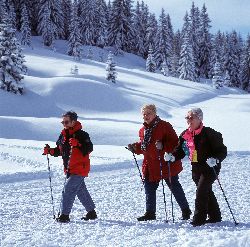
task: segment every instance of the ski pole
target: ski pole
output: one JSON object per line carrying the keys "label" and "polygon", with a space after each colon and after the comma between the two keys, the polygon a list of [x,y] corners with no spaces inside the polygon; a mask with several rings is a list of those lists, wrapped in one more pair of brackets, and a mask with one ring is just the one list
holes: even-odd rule
{"label": "ski pole", "polygon": [[[144,185],[144,182],[140,169],[136,158],[134,152],[132,152],[134,160],[136,164],[140,177],[143,185]],[[126,149],[130,151],[128,147],[125,147]]]}
{"label": "ski pole", "polygon": [[214,167],[212,167],[214,172],[216,176],[216,178],[218,182],[224,197],[227,203],[229,209],[234,221],[235,225],[235,226],[239,224],[240,223],[236,222],[235,218],[232,211],[227,198],[221,184],[217,174]]}
{"label": "ski pole", "polygon": [[165,189],[163,179],[162,164],[160,155],[160,151],[158,151],[158,157],[160,164],[161,179],[163,191],[164,206],[166,221],[165,219],[166,223],[168,223],[168,217],[167,213],[166,200]]}
{"label": "ski pole", "polygon": [[174,222],[174,217],[173,202],[173,196],[172,187],[171,172],[170,168],[171,164],[169,160],[167,163],[168,163],[168,169],[169,181],[170,185],[171,197],[171,206],[172,214],[173,224]]}
{"label": "ski pole", "polygon": [[64,195],[65,187],[67,179],[67,175],[66,173],[63,187],[61,198],[59,209],[58,213],[58,217],[60,217],[62,209],[63,195]]}
{"label": "ski pole", "polygon": [[[47,155],[48,169],[49,175],[50,187],[51,197],[51,201],[53,209],[53,217],[55,220],[55,212],[54,201],[53,196],[52,185],[51,172],[49,158],[48,153]],[[48,146],[48,144],[45,145]]]}

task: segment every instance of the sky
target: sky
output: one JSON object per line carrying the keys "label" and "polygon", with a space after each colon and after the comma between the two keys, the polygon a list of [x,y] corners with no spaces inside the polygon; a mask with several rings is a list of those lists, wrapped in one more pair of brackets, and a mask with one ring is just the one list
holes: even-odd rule
{"label": "sky", "polygon": [[248,33],[250,33],[250,0],[206,0],[208,1],[200,0],[143,0],[149,7],[150,13],[155,13],[158,18],[162,8],[170,15],[172,23],[174,30],[181,29],[183,23],[183,19],[185,12],[190,10],[193,1],[200,10],[205,2],[208,14],[210,18],[212,27],[211,30],[213,32],[217,32],[217,30],[226,31],[230,32],[234,30],[241,33],[244,38],[246,38]]}

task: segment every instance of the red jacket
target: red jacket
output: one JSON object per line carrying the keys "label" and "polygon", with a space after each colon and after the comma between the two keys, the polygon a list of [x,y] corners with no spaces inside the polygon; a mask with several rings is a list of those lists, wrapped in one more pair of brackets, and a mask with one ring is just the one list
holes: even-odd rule
{"label": "red jacket", "polygon": [[[142,167],[143,176],[149,178],[149,181],[153,182],[160,181],[161,177],[161,168],[159,159],[159,155],[161,160],[162,168],[162,178],[169,178],[168,171],[168,165],[164,158],[164,153],[167,152],[167,153],[172,152],[175,147],[177,146],[178,142],[178,137],[171,124],[165,121],[161,120],[153,130],[150,142],[147,147],[145,152],[141,148],[141,143],[144,138],[144,129],[153,125],[154,119],[149,126],[145,122],[143,127],[139,131],[140,142],[134,143],[135,147],[135,154],[143,154],[144,156]],[[182,164],[180,160],[170,164],[170,168],[171,176],[175,176],[181,172],[183,168],[182,169]],[[162,142],[163,146],[163,150],[159,151],[155,148],[155,143],[157,140]]]}
{"label": "red jacket", "polygon": [[[93,145],[87,132],[83,131],[81,123],[77,121],[74,127],[67,130],[63,129],[57,141],[57,146],[54,150],[54,156],[58,156],[61,155],[63,159],[64,167],[66,172],[71,175],[75,175],[88,176],[90,169],[90,162],[89,155],[93,149]],[[73,138],[77,139],[81,146],[75,147],[71,147],[69,144],[69,138]]]}

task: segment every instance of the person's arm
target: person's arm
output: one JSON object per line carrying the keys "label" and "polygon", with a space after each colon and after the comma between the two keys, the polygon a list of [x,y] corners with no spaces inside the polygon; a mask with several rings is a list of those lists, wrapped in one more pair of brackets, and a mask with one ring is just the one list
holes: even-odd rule
{"label": "person's arm", "polygon": [[184,141],[183,134],[184,134],[186,130],[184,130],[180,135],[178,139],[178,143],[176,147],[174,148],[173,153],[173,154],[175,158],[175,160],[179,160],[184,158],[186,155],[190,155],[187,153],[189,152],[188,147],[185,140]]}
{"label": "person's arm", "polygon": [[141,143],[144,137],[144,130],[143,128],[139,130],[139,135],[140,141],[130,144],[128,144],[128,149],[132,152],[138,155],[142,154],[143,153],[141,147]]}
{"label": "person's arm", "polygon": [[171,124],[167,122],[165,129],[166,131],[165,137],[163,143],[163,150],[165,153],[165,157],[164,157],[166,161],[175,161],[180,160],[184,158],[186,154],[183,149],[183,146],[184,140],[180,135],[179,139],[174,129]]}
{"label": "person's arm", "polygon": [[174,129],[171,124],[167,122],[165,125],[165,132],[164,139],[162,145],[163,143],[163,151],[167,153],[172,153],[174,149],[178,144],[178,137]]}
{"label": "person's arm", "polygon": [[43,155],[51,154],[49,155],[56,157],[57,157],[61,155],[60,149],[59,149],[58,145],[62,137],[62,135],[61,133],[56,143],[57,146],[53,148],[52,148],[47,144],[45,145]]}
{"label": "person's arm", "polygon": [[226,158],[227,154],[227,147],[224,145],[223,140],[222,134],[219,132],[218,132],[211,128],[208,128],[206,132],[207,137],[209,142],[212,153],[212,158],[214,158],[220,162],[221,162]]}
{"label": "person's arm", "polygon": [[88,133],[84,131],[80,131],[82,132],[79,132],[79,136],[78,134],[76,138],[78,140],[79,144],[79,145],[76,146],[81,150],[81,151],[84,156],[92,152],[93,150],[93,144]]}

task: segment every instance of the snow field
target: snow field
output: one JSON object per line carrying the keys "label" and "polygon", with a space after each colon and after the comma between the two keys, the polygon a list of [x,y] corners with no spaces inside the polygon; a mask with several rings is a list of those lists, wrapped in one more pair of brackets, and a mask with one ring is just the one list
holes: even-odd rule
{"label": "snow field", "polygon": [[[18,145],[14,147],[11,143],[4,147],[12,152],[16,149],[16,154],[24,153],[30,150],[34,154],[29,159],[24,157],[21,163],[26,163],[26,174],[18,181],[19,173],[8,174],[2,175],[2,178],[12,176],[13,182],[4,182],[1,178],[1,226],[1,246],[8,246],[129,246],[183,246],[248,246],[249,240],[249,204],[247,191],[243,188],[249,188],[250,184],[245,171],[249,165],[249,154],[231,153],[224,163],[221,173],[220,181],[227,195],[236,218],[240,225],[235,228],[228,208],[218,184],[214,183],[214,189],[222,210],[223,222],[221,223],[194,228],[187,222],[182,222],[178,219],[181,215],[178,206],[174,200],[174,208],[176,223],[172,223],[171,214],[170,191],[165,186],[169,223],[165,223],[163,198],[161,184],[157,192],[157,221],[138,223],[136,218],[145,212],[144,192],[141,188],[140,178],[131,154],[123,151],[123,147],[97,145],[91,159],[93,165],[92,171],[86,181],[87,186],[96,204],[98,215],[98,220],[87,222],[79,220],[86,213],[77,198],[72,211],[70,224],[58,224],[53,219],[49,185],[49,179],[45,177],[47,170],[46,157],[41,155],[42,150],[34,146]],[[57,214],[64,180],[61,169],[60,158],[50,158],[52,173],[53,194]],[[184,160],[184,171],[179,176],[192,210],[194,205],[195,187],[191,177],[190,166],[187,160]],[[1,155],[1,159],[10,164],[13,157]],[[30,178],[38,167],[41,172],[39,177]],[[108,152],[114,148],[113,156],[103,155]],[[121,158],[117,155],[121,149]],[[242,170],[236,169],[240,165]],[[17,178],[17,183],[13,181]]]}

